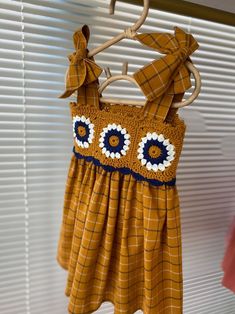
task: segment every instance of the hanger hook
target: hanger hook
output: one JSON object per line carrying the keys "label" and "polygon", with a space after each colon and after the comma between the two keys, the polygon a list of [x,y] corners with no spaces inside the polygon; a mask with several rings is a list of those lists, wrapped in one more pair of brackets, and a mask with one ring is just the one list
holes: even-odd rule
{"label": "hanger hook", "polygon": [[[135,24],[134,24],[130,27],[122,32],[122,33],[107,41],[103,44],[98,47],[93,49],[90,51],[89,52],[87,56],[89,58],[100,52],[114,44],[124,38],[134,38],[136,34],[135,33],[139,27],[143,24],[148,14],[149,8],[149,0],[143,0],[144,4],[144,6],[142,14]],[[112,14],[114,13],[115,5],[116,0],[111,0],[110,3],[110,14]]]}
{"label": "hanger hook", "polygon": [[114,14],[116,0],[111,0],[110,3],[109,9],[109,13],[110,15]]}
{"label": "hanger hook", "polygon": [[[144,0],[144,6],[142,14],[135,24],[132,27],[131,25],[131,29],[136,31],[136,30],[140,28],[140,27],[144,22],[148,14],[149,8],[149,0]],[[111,0],[110,3],[109,12],[111,15],[114,14],[115,8],[116,0]]]}

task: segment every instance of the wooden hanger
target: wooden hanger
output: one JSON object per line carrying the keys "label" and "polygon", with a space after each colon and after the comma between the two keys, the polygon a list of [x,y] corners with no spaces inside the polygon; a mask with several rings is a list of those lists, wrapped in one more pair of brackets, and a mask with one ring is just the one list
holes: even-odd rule
{"label": "wooden hanger", "polygon": [[[125,80],[129,81],[133,83],[139,88],[139,86],[133,76],[127,74],[128,63],[124,61],[123,65],[122,74],[113,76],[110,71],[110,68],[108,67],[104,68],[106,76],[107,79],[105,80],[99,88],[98,90],[100,95],[104,89],[113,82],[119,80]],[[145,105],[145,101],[141,101],[125,100],[114,98],[116,99],[110,98],[108,98],[100,97],[100,102],[105,103],[109,103],[128,104],[133,104],[138,106]]]}
{"label": "wooden hanger", "polygon": [[[143,24],[148,14],[149,8],[149,0],[144,0],[144,8],[142,14],[135,24],[125,30],[119,35],[106,42],[97,48],[93,49],[88,53],[88,57],[96,54],[116,43],[122,39],[125,38],[135,39],[136,32],[139,27]],[[190,97],[186,100],[180,102],[176,102],[171,105],[172,108],[180,108],[188,105],[194,101],[198,96],[200,92],[201,86],[201,80],[199,72],[194,66],[191,62],[187,61],[186,60],[185,65],[194,76],[195,80],[195,87]],[[98,90],[100,95],[104,89],[113,82],[119,80],[127,80],[132,82],[140,88],[133,76],[127,74],[127,61],[123,65],[122,75],[118,75],[112,76],[109,67],[105,68],[106,74],[107,79],[102,83]],[[126,100],[114,98],[110,98],[100,97],[99,101],[102,103],[125,104],[131,104],[139,106],[143,106],[147,103],[147,99],[144,101]],[[110,5],[110,14],[114,13],[115,4],[116,0],[111,0]]]}
{"label": "wooden hanger", "polygon": [[[190,71],[193,75],[195,79],[195,86],[193,92],[190,97],[186,100],[180,102],[176,102],[171,105],[172,108],[180,108],[188,105],[194,101],[196,99],[200,92],[201,83],[201,79],[200,75],[198,71],[191,62],[187,61],[185,63],[186,66]],[[105,88],[113,82],[119,80],[127,80],[134,83],[139,88],[138,84],[132,75],[127,75],[127,69],[128,63],[124,61],[123,66],[122,75],[117,75],[113,76],[110,71],[109,67],[104,68],[106,74],[106,78],[107,78],[101,85],[98,90],[99,94],[101,94]],[[99,100],[102,103],[122,104],[126,104],[140,106],[145,106],[145,105],[148,100],[143,101],[131,100],[126,99],[126,100],[118,98],[114,98],[100,97]]]}
{"label": "wooden hanger", "polygon": [[[103,44],[96,48],[92,50],[88,53],[88,57],[94,56],[96,54],[111,46],[116,43],[125,38],[133,38],[131,37],[135,35],[137,29],[141,28],[140,27],[144,22],[145,21],[148,14],[149,8],[149,0],[144,0],[144,7],[142,13],[140,17],[136,22],[135,24],[134,24],[130,27],[126,29],[120,34],[113,38],[107,41]],[[109,14],[114,14],[114,12],[116,0],[111,0],[109,10],[110,8]]]}

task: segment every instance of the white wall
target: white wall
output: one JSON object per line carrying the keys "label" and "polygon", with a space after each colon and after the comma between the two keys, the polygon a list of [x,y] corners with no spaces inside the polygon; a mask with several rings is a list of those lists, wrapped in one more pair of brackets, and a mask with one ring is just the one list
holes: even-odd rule
{"label": "white wall", "polygon": [[235,13],[235,4],[233,0],[226,0],[222,1],[218,0],[196,0],[198,1],[192,0],[187,0],[187,2],[190,2],[203,5],[209,7],[217,9],[224,11],[226,11],[230,13]]}

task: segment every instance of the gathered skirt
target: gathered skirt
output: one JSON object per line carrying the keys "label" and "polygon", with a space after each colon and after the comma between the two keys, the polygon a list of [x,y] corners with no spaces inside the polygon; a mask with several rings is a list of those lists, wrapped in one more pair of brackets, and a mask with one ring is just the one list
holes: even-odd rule
{"label": "gathered skirt", "polygon": [[123,174],[118,171],[108,172],[104,168],[84,159],[79,159],[73,154],[70,162],[64,197],[64,204],[56,258],[61,267],[68,271],[65,295],[69,297],[68,314],[86,314],[95,312],[104,301],[110,301],[114,307],[114,314],[132,314],[140,309],[145,314],[173,313],[181,314],[183,301],[181,228],[179,199],[176,185],[172,186],[153,186],[149,182],[136,180],[131,174]]}

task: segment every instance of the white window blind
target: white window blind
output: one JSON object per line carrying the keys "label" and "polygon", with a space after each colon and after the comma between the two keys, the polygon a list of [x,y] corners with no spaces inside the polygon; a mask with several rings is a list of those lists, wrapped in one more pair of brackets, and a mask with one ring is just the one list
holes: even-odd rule
{"label": "white window blind", "polygon": [[[0,172],[0,314],[37,314],[42,313],[67,314],[67,298],[64,294],[67,273],[56,262],[56,251],[62,214],[63,199],[67,173],[73,145],[72,127],[68,103],[71,99],[57,99],[64,90],[64,77],[68,64],[67,55],[74,50],[72,39],[73,32],[85,23],[89,25],[91,32],[89,46],[90,50],[116,35],[136,21],[142,11],[141,7],[117,1],[115,15],[109,15],[109,1],[97,0],[49,0],[45,1],[33,0],[24,1],[0,0],[0,66],[1,70],[0,103],[1,109]],[[138,32],[172,32],[175,25],[194,35],[200,46],[191,58],[200,72],[202,80],[202,88],[199,97],[189,106],[179,110],[180,116],[186,120],[187,128],[184,145],[177,173],[177,182],[181,203],[184,283],[184,314],[233,314],[235,310],[235,297],[230,291],[221,286],[222,271],[220,265],[224,251],[224,240],[230,221],[235,212],[235,150],[234,146],[235,134],[234,76],[235,64],[235,27],[151,9],[148,18]],[[161,55],[133,40],[125,39],[95,56],[96,61],[101,67],[109,66],[113,74],[122,73],[122,61],[129,61],[128,74],[132,73],[140,67]],[[144,99],[140,90],[129,82],[118,81],[109,85],[102,95],[116,97],[121,94],[126,98]],[[105,301],[96,313],[113,313],[113,305]],[[192,93],[193,88],[186,93],[185,99]],[[101,84],[105,77],[104,71],[100,78]]]}

